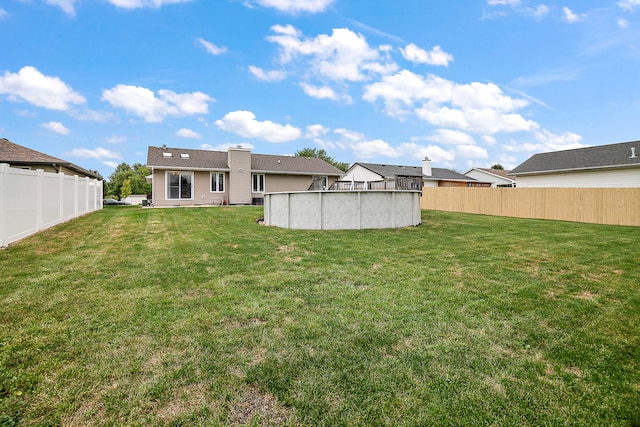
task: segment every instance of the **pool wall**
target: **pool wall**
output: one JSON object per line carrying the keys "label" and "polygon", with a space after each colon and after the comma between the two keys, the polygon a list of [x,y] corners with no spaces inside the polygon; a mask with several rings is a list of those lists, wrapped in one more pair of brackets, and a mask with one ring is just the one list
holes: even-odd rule
{"label": "pool wall", "polygon": [[268,193],[264,195],[264,220],[266,224],[285,228],[319,230],[392,228],[415,226],[421,224],[420,199],[421,193],[417,191],[322,191],[302,192]]}

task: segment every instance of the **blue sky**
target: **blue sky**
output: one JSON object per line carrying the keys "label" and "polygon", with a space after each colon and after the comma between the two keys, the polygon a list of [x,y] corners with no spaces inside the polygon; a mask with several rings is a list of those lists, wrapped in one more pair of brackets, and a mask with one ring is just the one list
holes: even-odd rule
{"label": "blue sky", "polygon": [[0,137],[95,170],[107,178],[118,163],[145,163],[148,145],[221,150],[241,144],[260,154],[291,154],[305,147],[322,148],[339,161],[417,165],[427,155],[436,167],[447,167],[463,172],[472,167],[489,167],[497,162],[510,169],[536,153],[640,139],[640,0],[539,2],[524,0],[469,0],[450,2],[422,0],[367,1],[347,0],[1,0],[0,7]]}

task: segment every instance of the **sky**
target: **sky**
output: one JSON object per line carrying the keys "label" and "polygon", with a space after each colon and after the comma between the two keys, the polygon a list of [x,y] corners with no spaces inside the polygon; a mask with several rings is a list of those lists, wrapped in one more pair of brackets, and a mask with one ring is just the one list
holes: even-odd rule
{"label": "sky", "polygon": [[106,179],[121,162],[146,164],[147,146],[221,150],[240,145],[260,154],[292,155],[303,148],[323,149],[338,161],[419,166],[426,156],[434,166],[465,172],[474,167],[489,167],[497,163],[510,170],[536,153],[640,140],[640,0],[575,0],[541,2],[524,0],[396,0],[392,1],[350,0],[0,0],[0,137],[101,173]]}

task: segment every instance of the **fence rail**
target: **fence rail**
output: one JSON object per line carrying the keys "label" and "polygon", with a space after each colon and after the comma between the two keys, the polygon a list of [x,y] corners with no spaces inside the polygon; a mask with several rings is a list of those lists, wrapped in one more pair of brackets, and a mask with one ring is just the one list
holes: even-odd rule
{"label": "fence rail", "polygon": [[424,188],[421,200],[421,208],[448,211],[512,217],[545,219],[604,224],[640,226],[640,188]]}
{"label": "fence rail", "polygon": [[0,164],[0,247],[4,247],[16,241],[55,225],[102,208],[102,181],[74,176],[68,176],[61,173],[50,173],[39,170],[35,171],[12,168],[7,164]]}

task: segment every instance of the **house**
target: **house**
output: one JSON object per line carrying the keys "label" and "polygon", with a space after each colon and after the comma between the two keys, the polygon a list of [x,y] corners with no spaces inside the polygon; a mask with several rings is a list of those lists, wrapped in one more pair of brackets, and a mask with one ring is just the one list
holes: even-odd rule
{"label": "house", "polygon": [[442,168],[435,168],[431,166],[431,160],[425,157],[421,167],[396,165],[363,163],[359,162],[352,165],[340,179],[342,183],[367,183],[367,188],[376,189],[390,189],[394,188],[411,189],[420,189],[424,187],[490,187],[490,182],[482,182],[454,171]]}
{"label": "house", "polygon": [[103,177],[99,173],[85,169],[70,162],[36,151],[14,143],[5,138],[0,138],[0,163],[6,163],[11,167],[30,170],[42,170],[46,172],[57,173],[61,173],[71,176],[88,177],[92,179],[103,180]]}
{"label": "house", "polygon": [[463,175],[485,182],[491,182],[491,187],[495,188],[498,187],[516,187],[516,177],[510,174],[510,170],[493,169],[483,168],[472,168]]}
{"label": "house", "polygon": [[151,172],[152,192],[152,201],[155,206],[182,206],[230,204],[261,204],[265,192],[306,191],[315,183],[323,183],[322,187],[329,187],[343,172],[322,159],[280,155],[253,154],[250,150],[239,147],[232,147],[225,151],[217,151],[159,147],[150,146],[148,150],[147,165]]}
{"label": "house", "polygon": [[512,175],[517,176],[517,187],[557,187],[574,188],[581,187],[604,188],[619,188],[640,187],[640,141],[622,143],[536,154],[511,171]]}

